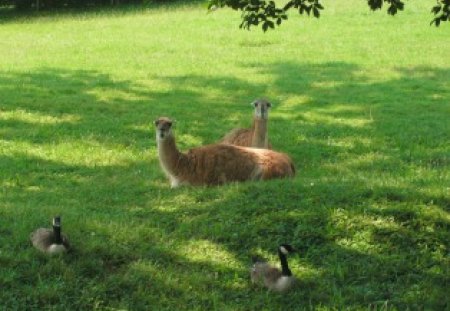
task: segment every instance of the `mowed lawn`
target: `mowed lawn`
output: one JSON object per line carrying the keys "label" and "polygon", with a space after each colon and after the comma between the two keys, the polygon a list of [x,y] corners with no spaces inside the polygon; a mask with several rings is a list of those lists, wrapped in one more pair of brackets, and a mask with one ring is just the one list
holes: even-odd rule
{"label": "mowed lawn", "polygon": [[[279,29],[265,34],[259,29],[250,32],[239,30],[240,14],[224,8],[208,15],[203,4],[79,13],[43,13],[29,17],[0,19],[0,310],[315,310],[369,309],[374,310],[449,310],[450,255],[450,24],[430,28],[432,1],[409,1],[399,16],[391,17],[384,12],[370,12],[364,0],[330,1],[319,20],[294,15]],[[272,102],[269,131],[273,149],[288,153],[296,164],[297,176],[292,180],[231,184],[226,186],[171,189],[158,163],[153,123],[158,116],[168,116],[176,120],[174,132],[181,150],[217,141],[232,128],[250,126],[252,117],[251,100],[264,96]],[[299,253],[290,257],[290,267],[299,280],[297,288],[284,296],[250,285],[248,271],[252,255],[262,255],[277,264],[276,246],[285,241],[295,246]],[[29,245],[29,234],[38,227],[50,227],[53,215],[61,215],[63,227],[75,250],[66,256],[53,258],[44,257]]]}

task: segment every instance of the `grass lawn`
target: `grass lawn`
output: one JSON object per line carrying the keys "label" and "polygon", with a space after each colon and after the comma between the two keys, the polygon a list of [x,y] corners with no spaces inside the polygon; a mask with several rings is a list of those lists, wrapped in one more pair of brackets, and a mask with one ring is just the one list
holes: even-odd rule
{"label": "grass lawn", "polygon": [[[278,30],[263,34],[258,28],[251,32],[239,30],[240,14],[226,9],[207,14],[201,4],[84,13],[48,14],[0,20],[0,310],[50,309],[59,310],[331,310],[354,309],[387,310],[449,310],[450,273],[450,25],[430,27],[432,1],[411,1],[397,17],[370,12],[365,0],[330,1],[319,20],[294,15]],[[273,148],[291,154],[298,172],[295,179],[211,187],[171,189],[158,163],[152,121],[162,115],[176,119],[175,133],[180,150],[216,141],[232,128],[250,126],[252,115],[251,101],[263,95],[273,103],[269,129]],[[291,242],[300,252],[289,259],[292,271],[299,279],[299,287],[284,296],[250,285],[248,270],[251,254],[259,254],[275,262],[278,243]],[[49,225],[55,214],[62,214],[63,228],[74,246],[74,252],[63,257],[47,258],[29,246],[28,236],[36,228]]]}

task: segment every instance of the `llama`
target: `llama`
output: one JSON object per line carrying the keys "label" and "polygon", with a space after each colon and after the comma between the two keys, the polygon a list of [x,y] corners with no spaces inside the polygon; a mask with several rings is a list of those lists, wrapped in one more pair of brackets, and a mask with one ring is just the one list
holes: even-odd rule
{"label": "llama", "polygon": [[220,143],[224,143],[229,144],[247,147],[259,148],[272,149],[268,139],[268,118],[269,108],[271,108],[271,103],[264,99],[257,99],[250,105],[254,106],[255,110],[252,127],[249,129],[243,129],[239,128],[233,130],[223,137]]}
{"label": "llama", "polygon": [[176,145],[174,136],[171,129],[173,123],[169,118],[161,117],[155,121],[157,146],[160,163],[163,170],[168,177],[172,188],[184,185],[218,185],[231,182],[255,180],[265,180],[279,178],[294,177],[295,173],[295,168],[292,161],[288,155],[270,150],[244,147],[226,144],[215,144],[194,148],[185,153],[179,151]]}

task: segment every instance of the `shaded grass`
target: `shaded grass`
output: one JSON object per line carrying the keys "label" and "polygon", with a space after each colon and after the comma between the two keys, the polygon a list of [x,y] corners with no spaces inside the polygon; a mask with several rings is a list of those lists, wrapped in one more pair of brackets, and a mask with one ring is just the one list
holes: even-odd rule
{"label": "shaded grass", "polygon": [[[237,31],[238,16],[225,11],[207,15],[198,7],[96,16],[39,16],[25,22],[9,19],[0,30],[2,61],[0,65],[0,203],[0,259],[1,307],[8,309],[174,309],[263,310],[388,308],[393,309],[448,309],[447,289],[449,282],[449,157],[450,69],[446,61],[448,28],[428,28],[421,4],[410,4],[404,14],[394,19],[373,14],[345,15],[340,5],[330,3],[329,15],[319,22],[294,18],[276,33],[264,34]],[[275,149],[287,152],[294,158],[299,174],[292,180],[227,185],[223,187],[170,189],[158,165],[152,121],[163,114],[177,119],[175,131],[181,149],[216,141],[232,127],[248,126],[252,117],[248,102],[263,95],[274,102],[269,131]],[[300,287],[286,296],[275,295],[249,285],[247,270],[251,255],[257,253],[275,261],[276,244],[291,241],[301,252],[291,259],[292,270],[300,279]],[[66,257],[49,259],[36,253],[28,244],[28,235],[35,227],[46,226],[57,212],[62,214],[64,227],[76,249]]]}

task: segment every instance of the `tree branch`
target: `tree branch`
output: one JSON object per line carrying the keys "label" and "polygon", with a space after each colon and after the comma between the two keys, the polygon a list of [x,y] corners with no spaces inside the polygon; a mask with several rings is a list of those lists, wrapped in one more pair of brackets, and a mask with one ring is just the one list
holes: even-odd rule
{"label": "tree branch", "polygon": [[[319,18],[324,7],[320,2],[322,0],[290,0],[282,7],[277,7],[274,1],[258,0],[209,0],[207,8],[211,10],[216,8],[227,7],[242,12],[242,21],[239,28],[250,30],[252,27],[261,25],[262,30],[265,32],[269,29],[275,29],[275,26],[279,26],[284,21],[288,19],[287,11],[292,10],[296,11],[301,15],[307,15]],[[395,15],[404,9],[404,2],[401,0],[366,0],[371,10],[381,10],[386,3],[387,7],[387,13],[391,15]],[[450,0],[437,0],[437,5],[434,6],[431,11],[435,16],[430,23],[438,27],[442,21],[450,21]]]}

